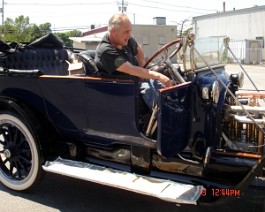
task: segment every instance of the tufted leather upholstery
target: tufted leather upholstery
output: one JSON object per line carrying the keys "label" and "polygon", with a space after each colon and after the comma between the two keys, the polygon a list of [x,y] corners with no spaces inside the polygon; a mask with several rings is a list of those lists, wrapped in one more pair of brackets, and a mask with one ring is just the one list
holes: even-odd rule
{"label": "tufted leather upholstery", "polygon": [[63,48],[26,48],[7,55],[1,59],[0,64],[3,68],[11,69],[24,70],[30,70],[37,69],[45,74],[52,75],[68,75],[68,65],[65,60],[68,60],[68,51]]}
{"label": "tufted leather upholstery", "polygon": [[95,50],[86,50],[81,52],[77,55],[79,59],[83,62],[86,72],[86,75],[98,75],[98,69],[94,60],[95,56]]}

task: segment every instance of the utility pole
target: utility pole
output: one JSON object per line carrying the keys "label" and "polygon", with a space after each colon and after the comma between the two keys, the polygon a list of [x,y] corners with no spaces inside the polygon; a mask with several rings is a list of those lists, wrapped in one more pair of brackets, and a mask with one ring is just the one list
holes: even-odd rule
{"label": "utility pole", "polygon": [[4,0],[2,0],[2,6],[1,10],[2,16],[2,41],[6,40],[5,39],[4,32]]}
{"label": "utility pole", "polygon": [[122,0],[121,4],[118,0],[117,2],[118,8],[118,10],[122,12],[122,13],[127,12],[127,10],[128,2],[124,2],[124,0]]}
{"label": "utility pole", "polygon": [[124,0],[122,0],[122,14],[124,11]]}

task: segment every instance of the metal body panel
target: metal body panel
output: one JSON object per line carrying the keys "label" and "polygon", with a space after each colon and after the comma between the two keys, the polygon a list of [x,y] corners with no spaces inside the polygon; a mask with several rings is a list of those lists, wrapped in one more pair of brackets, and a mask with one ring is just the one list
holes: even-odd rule
{"label": "metal body panel", "polygon": [[159,107],[160,109],[158,115],[158,150],[162,156],[167,157],[171,157],[175,156],[179,153],[184,150],[188,143],[189,135],[191,125],[191,106],[190,102],[191,90],[191,83],[184,83],[169,89],[161,90],[159,98]]}
{"label": "metal body panel", "polygon": [[77,78],[71,78],[61,77],[53,78],[42,76],[39,81],[40,83],[40,88],[44,97],[45,103],[45,107],[47,111],[49,118],[55,127],[63,130],[76,131],[81,131],[86,128],[86,112],[85,114],[86,108],[84,102],[84,80]]}
{"label": "metal body panel", "polygon": [[105,185],[123,189],[134,192],[142,194],[156,197],[163,200],[175,203],[186,204],[192,204],[196,205],[199,198],[202,192],[203,188],[202,186],[191,185],[189,184],[178,183],[168,180],[164,180],[156,178],[146,177],[113,169],[101,167],[96,165],[79,162],[71,161],[58,158],[56,161],[48,162],[43,166],[44,170],[51,172],[81,179],[98,183]]}
{"label": "metal body panel", "polygon": [[139,145],[141,141],[144,145],[145,141],[139,133],[137,127],[137,123],[136,119],[138,110],[136,106],[137,102],[137,94],[136,94],[138,83],[132,80],[119,80],[84,77],[48,77],[42,76],[40,79],[40,83],[42,92],[45,97],[45,102],[48,115],[53,124],[62,132],[74,137],[77,138],[76,135],[84,142],[98,143],[104,145],[110,145],[116,142],[130,142],[130,140],[136,140]]}
{"label": "metal body panel", "polygon": [[84,91],[85,89],[85,96],[84,100],[86,105],[87,125],[87,129],[92,130],[109,133],[128,135],[134,136],[138,134],[136,126],[136,111],[137,113],[136,104],[136,83],[133,81],[121,81],[103,80],[97,81],[99,80],[85,80]]}

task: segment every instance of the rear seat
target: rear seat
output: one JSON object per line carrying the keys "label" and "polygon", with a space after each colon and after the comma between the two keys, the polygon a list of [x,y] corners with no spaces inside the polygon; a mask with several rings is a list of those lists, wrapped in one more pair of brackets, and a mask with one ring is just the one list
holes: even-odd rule
{"label": "rear seat", "polygon": [[7,69],[26,70],[35,70],[35,69],[40,71],[44,74],[51,75],[68,75],[68,65],[65,61],[69,59],[67,50],[62,48],[61,49],[45,48],[29,48],[22,51],[17,51],[13,53],[8,55],[1,63],[2,67]]}
{"label": "rear seat", "polygon": [[0,62],[0,66],[5,69],[13,69],[17,71],[21,70],[26,71],[38,70],[44,74],[51,75],[68,75],[68,63],[66,62],[69,58],[70,53],[67,49],[63,48],[63,43],[59,38],[52,34],[49,34],[33,42],[28,45],[23,45],[9,46],[2,42],[0,46],[1,55]]}

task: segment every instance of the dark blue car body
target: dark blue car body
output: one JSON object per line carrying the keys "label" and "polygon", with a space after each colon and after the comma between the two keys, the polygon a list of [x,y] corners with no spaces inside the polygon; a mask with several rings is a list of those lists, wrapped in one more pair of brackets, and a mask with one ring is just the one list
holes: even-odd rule
{"label": "dark blue car body", "polygon": [[[222,132],[229,121],[224,121],[224,107],[227,103],[227,87],[231,88],[232,92],[237,91],[237,86],[226,73],[224,65],[218,65],[211,68],[207,67],[185,78],[187,82],[159,90],[158,111],[156,115],[157,128],[153,136],[146,136],[145,131],[150,115],[140,93],[139,84],[144,80],[129,76],[111,76],[96,74],[86,69],[80,74],[68,75],[68,67],[63,64],[64,60],[68,60],[69,50],[62,48],[52,48],[26,47],[16,53],[8,53],[2,52],[0,79],[0,113],[11,115],[15,120],[20,119],[29,129],[34,138],[40,160],[38,165],[40,166],[59,157],[74,161],[87,162],[124,171],[187,184],[204,186],[205,190],[214,188],[235,190],[246,188],[253,179],[261,173],[264,165],[264,153],[260,153],[225,149]],[[32,173],[24,170],[23,162],[17,163],[21,157],[11,158],[15,154],[14,145],[9,145],[7,138],[0,141],[2,147],[0,163],[2,167],[0,178],[4,185],[15,190],[25,190],[31,187],[33,183],[21,188],[12,185],[24,180],[28,174],[16,174],[12,167],[16,170],[22,169],[27,173]],[[210,91],[214,82],[217,80],[216,75],[221,79],[223,84],[219,85],[219,95],[218,102],[214,103],[211,99],[202,97],[202,90]],[[216,204],[227,199],[205,194],[202,192],[197,204]],[[0,122],[1,135],[12,134],[4,132],[9,126],[9,120]],[[25,64],[33,60],[37,60],[38,54],[45,55],[41,61],[28,68]],[[43,68],[39,63],[47,64],[56,60],[58,65],[48,68]],[[7,161],[12,165],[6,166]],[[30,150],[32,156],[36,154]]]}

